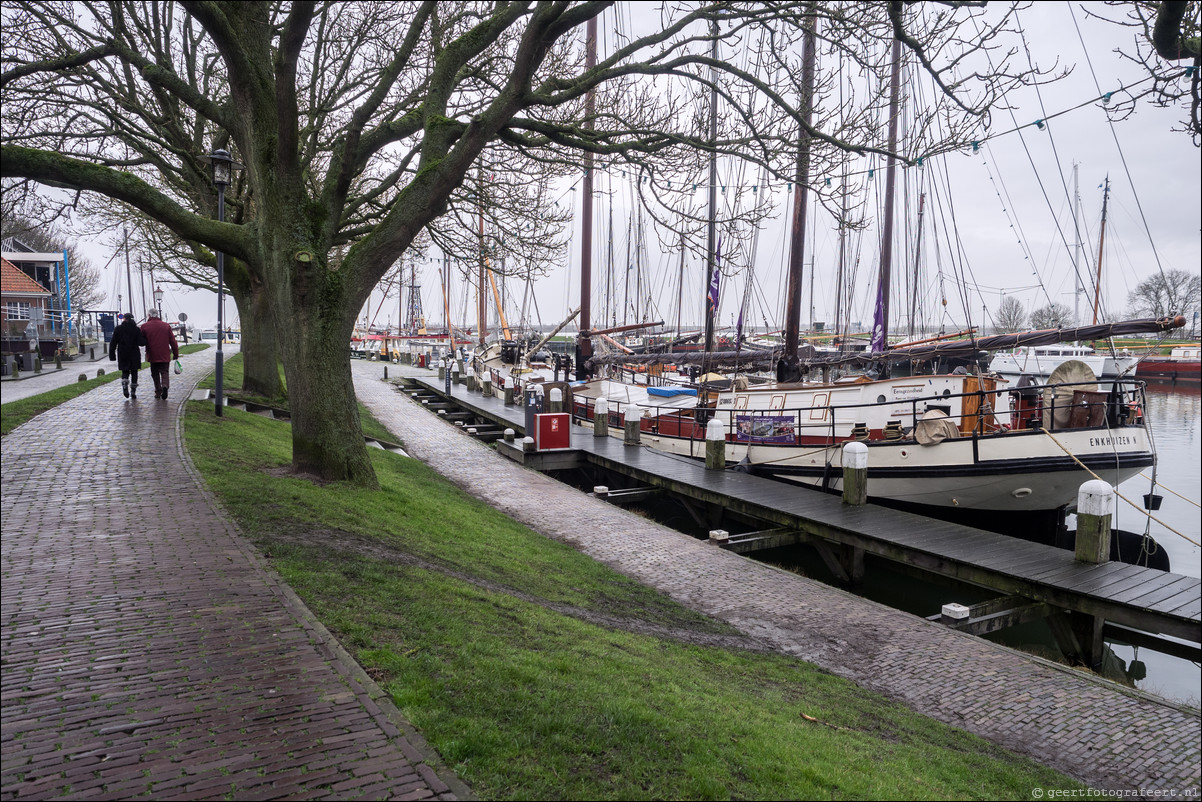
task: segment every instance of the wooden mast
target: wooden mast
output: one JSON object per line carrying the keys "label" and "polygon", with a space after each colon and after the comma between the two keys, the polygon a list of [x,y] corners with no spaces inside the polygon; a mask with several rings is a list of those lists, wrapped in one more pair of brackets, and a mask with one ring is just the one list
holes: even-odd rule
{"label": "wooden mast", "polygon": [[[587,374],[585,363],[592,355],[592,345],[587,333],[591,327],[592,217],[593,211],[593,172],[594,156],[587,150],[584,155],[585,172],[582,185],[582,239],[581,262],[581,302],[579,310],[580,317],[576,359],[577,367],[576,374],[578,380],[586,380]],[[596,16],[586,22],[586,70],[591,72],[597,65],[597,53],[596,49],[597,29]],[[591,88],[586,92],[584,129],[589,132],[594,128],[595,106],[595,90]]]}
{"label": "wooden mast", "polygon": [[[704,349],[706,353],[713,351],[714,339],[715,317],[717,313],[716,304],[711,301],[710,286],[713,279],[716,263],[716,207],[717,179],[716,156],[717,120],[716,106],[717,102],[717,69],[711,67],[711,80],[709,130],[709,139],[712,150],[709,165],[709,209],[707,231],[707,245],[706,272],[703,286],[706,294],[705,311],[705,334]],[[716,20],[711,20],[711,57],[716,63],[718,42],[718,24]]]}
{"label": "wooden mast", "polygon": [[810,138],[809,129],[811,124],[816,63],[816,19],[812,17],[805,26],[802,74],[801,118],[798,136],[798,155],[795,177],[795,191],[792,220],[792,237],[790,251],[790,268],[786,295],[784,352],[777,366],[777,380],[782,381],[798,381],[801,377],[798,358],[800,338],[801,291],[804,260],[804,237],[808,191],[808,177],[810,161]]}
{"label": "wooden mast", "polygon": [[[891,294],[891,267],[895,187],[896,181],[896,158],[891,155],[887,157],[884,217],[882,232],[877,313],[874,321],[873,350],[885,351],[888,347],[890,294]],[[889,154],[896,153],[899,110],[901,46],[901,41],[894,37],[892,49],[892,63],[890,85],[888,148]]]}

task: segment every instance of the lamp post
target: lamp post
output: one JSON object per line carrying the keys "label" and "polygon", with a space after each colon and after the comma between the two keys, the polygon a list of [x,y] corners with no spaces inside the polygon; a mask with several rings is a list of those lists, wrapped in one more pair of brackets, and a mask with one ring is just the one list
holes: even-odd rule
{"label": "lamp post", "polygon": [[[224,252],[218,249],[216,253],[218,278],[218,331],[215,373],[216,390],[215,399],[215,415],[219,417],[223,415],[223,343],[224,321],[223,317],[224,297]],[[218,192],[218,202],[217,206],[218,222],[225,222],[224,199],[225,189],[231,182],[232,172],[235,166],[242,166],[234,162],[229,152],[223,149],[215,149],[207,159],[213,167],[213,180]]]}
{"label": "lamp post", "polygon": [[160,319],[162,319],[162,303],[164,292],[158,285],[153,292],[155,304]]}

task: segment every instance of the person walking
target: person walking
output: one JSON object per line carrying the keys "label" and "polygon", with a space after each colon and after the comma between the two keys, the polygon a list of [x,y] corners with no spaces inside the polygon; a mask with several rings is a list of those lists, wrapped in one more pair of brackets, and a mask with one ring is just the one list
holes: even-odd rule
{"label": "person walking", "polygon": [[151,308],[148,312],[148,321],[141,327],[146,343],[146,357],[150,365],[156,398],[166,399],[168,393],[170,369],[170,359],[179,359],[179,347],[171,326],[160,319],[158,309]]}
{"label": "person walking", "polygon": [[140,328],[134,321],[134,314],[127,313],[120,324],[114,329],[109,346],[109,358],[118,362],[118,367],[122,373],[122,386],[124,397],[135,399],[138,383],[138,375],[142,360],[140,345],[144,344]]}

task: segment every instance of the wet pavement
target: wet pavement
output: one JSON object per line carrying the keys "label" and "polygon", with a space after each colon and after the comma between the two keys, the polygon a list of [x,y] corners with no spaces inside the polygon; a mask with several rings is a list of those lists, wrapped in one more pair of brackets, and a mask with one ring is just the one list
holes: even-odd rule
{"label": "wet pavement", "polygon": [[[403,717],[220,512],[181,448],[182,402],[213,364],[212,349],[183,357],[184,374],[173,376],[168,400],[155,399],[148,369],[143,369],[138,400],[123,399],[119,382],[110,383],[39,415],[2,439],[2,567],[0,799],[202,799],[453,799],[471,796]],[[56,377],[49,374],[2,385],[3,401],[28,388],[44,393]],[[78,378],[75,364],[57,377],[63,384]],[[103,360],[87,367],[89,376],[113,363]]]}

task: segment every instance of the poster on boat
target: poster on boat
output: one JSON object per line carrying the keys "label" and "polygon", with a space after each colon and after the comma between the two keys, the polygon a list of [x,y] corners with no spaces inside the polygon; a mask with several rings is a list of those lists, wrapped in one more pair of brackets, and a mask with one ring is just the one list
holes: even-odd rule
{"label": "poster on boat", "polygon": [[736,415],[736,438],[737,442],[762,443],[785,443],[790,444],[795,442],[796,425],[794,415]]}

